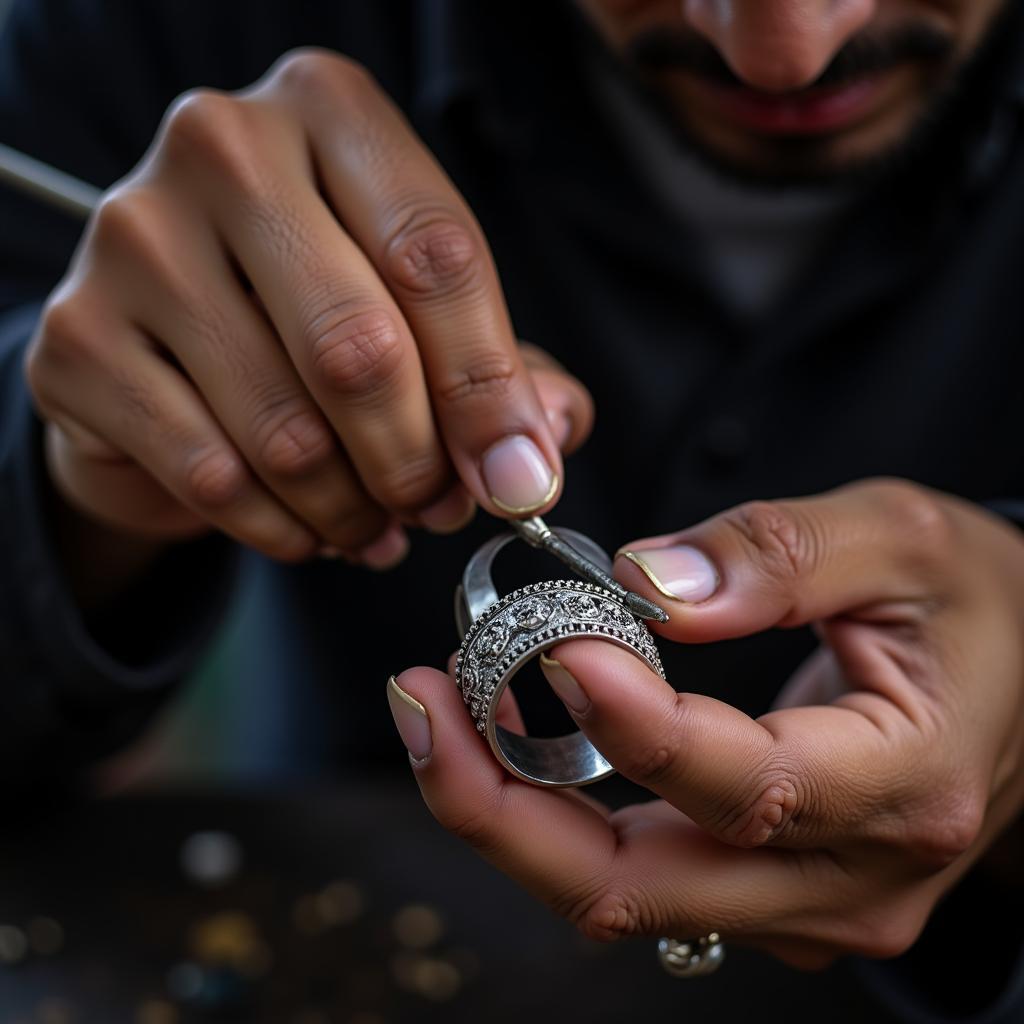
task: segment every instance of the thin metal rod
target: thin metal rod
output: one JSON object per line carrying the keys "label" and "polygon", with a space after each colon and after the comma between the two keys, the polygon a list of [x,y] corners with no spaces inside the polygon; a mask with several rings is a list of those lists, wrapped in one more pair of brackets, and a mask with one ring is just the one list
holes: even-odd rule
{"label": "thin metal rod", "polygon": [[100,189],[8,146],[0,143],[0,179],[21,191],[81,220],[85,220],[96,206],[102,193]]}
{"label": "thin metal rod", "polygon": [[628,590],[597,565],[569,543],[555,534],[539,516],[522,520],[510,520],[509,525],[523,539],[532,546],[547,551],[585,579],[613,592],[634,615],[664,623],[669,620],[669,616],[660,606],[641,595]]}

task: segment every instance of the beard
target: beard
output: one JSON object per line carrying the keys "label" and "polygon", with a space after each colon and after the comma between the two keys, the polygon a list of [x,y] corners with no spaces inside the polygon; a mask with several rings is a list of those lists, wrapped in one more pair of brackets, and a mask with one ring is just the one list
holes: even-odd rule
{"label": "beard", "polygon": [[838,87],[859,77],[914,65],[922,71],[925,95],[902,135],[867,154],[837,159],[833,139],[802,136],[758,137],[756,157],[738,157],[710,143],[688,125],[685,115],[672,101],[660,76],[684,71],[716,86],[739,87],[744,85],[710,43],[694,33],[653,30],[634,39],[626,50],[625,68],[648,103],[684,147],[719,174],[742,184],[767,187],[860,185],[895,176],[907,168],[940,159],[953,147],[962,149],[965,136],[982,122],[996,101],[1024,29],[1024,4],[1011,0],[993,19],[982,41],[966,57],[956,56],[954,39],[929,26],[909,26],[884,37],[865,34],[847,42],[810,88]]}

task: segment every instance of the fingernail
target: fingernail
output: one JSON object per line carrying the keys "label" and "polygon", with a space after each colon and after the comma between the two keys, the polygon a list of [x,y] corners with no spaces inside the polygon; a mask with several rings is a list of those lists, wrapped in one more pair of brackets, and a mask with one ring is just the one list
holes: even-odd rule
{"label": "fingernail", "polygon": [[714,565],[701,551],[689,545],[678,545],[673,547],[645,549],[637,552],[625,550],[617,553],[639,567],[662,595],[671,599],[688,603],[697,603],[709,599],[719,587],[720,579]]}
{"label": "fingernail", "polygon": [[402,561],[408,553],[409,543],[406,533],[400,526],[392,526],[378,539],[360,551],[359,556],[360,561],[369,568],[379,571],[390,569]]}
{"label": "fingernail", "polygon": [[500,510],[511,515],[526,515],[544,506],[554,495],[558,487],[558,478],[534,442],[524,435],[512,435],[493,445],[485,454],[482,461],[482,474],[491,499]]}
{"label": "fingernail", "polygon": [[423,526],[432,532],[440,534],[450,534],[464,527],[474,517],[476,506],[471,496],[460,486],[453,488],[442,498],[419,513],[419,519]]}
{"label": "fingernail", "polygon": [[543,674],[559,698],[573,711],[577,713],[583,713],[590,707],[589,699],[577,681],[561,663],[542,652],[539,659]]}
{"label": "fingernail", "polygon": [[388,701],[398,732],[412,759],[419,764],[431,755],[432,743],[428,713],[424,706],[400,688],[394,676],[389,677],[387,688]]}
{"label": "fingernail", "polygon": [[546,410],[546,415],[553,438],[560,449],[564,449],[572,434],[572,422],[569,416],[562,411],[550,408]]}

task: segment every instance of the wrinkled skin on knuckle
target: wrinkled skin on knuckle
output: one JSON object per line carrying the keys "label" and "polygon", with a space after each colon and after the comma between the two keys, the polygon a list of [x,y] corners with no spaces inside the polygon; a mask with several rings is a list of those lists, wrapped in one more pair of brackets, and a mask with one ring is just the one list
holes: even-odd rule
{"label": "wrinkled skin on knuckle", "polygon": [[257,436],[261,436],[259,443],[259,459],[271,474],[286,478],[301,478],[324,468],[329,462],[334,452],[334,446],[331,436],[318,415],[300,405],[295,405],[288,411],[277,411],[269,413],[261,425],[257,422]]}
{"label": "wrinkled skin on knuckle", "polygon": [[794,774],[780,764],[767,764],[750,783],[744,783],[744,792],[734,799],[723,804],[720,815],[711,824],[711,830],[718,838],[735,846],[753,848],[785,837],[792,832],[799,819],[799,811],[802,806],[801,791]]}
{"label": "wrinkled skin on knuckle", "polygon": [[945,791],[943,797],[932,802],[905,817],[898,835],[898,844],[915,863],[930,871],[940,871],[957,861],[973,847],[981,834],[985,816],[985,800],[970,792],[959,792],[942,787]]}
{"label": "wrinkled skin on knuckle", "polygon": [[475,232],[461,224],[450,214],[423,210],[412,215],[386,245],[383,266],[386,278],[400,290],[422,298],[443,298],[455,293],[484,286],[480,271],[484,257]]}
{"label": "wrinkled skin on knuckle", "polygon": [[181,471],[181,484],[183,495],[187,501],[202,510],[219,511],[229,507],[241,497],[247,483],[247,474],[237,458],[231,453],[216,449],[207,448],[191,453],[184,459]]}
{"label": "wrinkled skin on knuckle", "polygon": [[827,551],[822,531],[812,515],[799,511],[791,504],[755,501],[743,505],[725,514],[724,521],[736,534],[765,587],[786,595],[792,604],[778,624],[783,626],[800,618],[799,597],[801,583],[814,574]]}
{"label": "wrinkled skin on knuckle", "polygon": [[309,349],[313,368],[324,385],[333,392],[351,401],[373,398],[396,377],[403,363],[403,349],[400,329],[388,312],[371,310],[354,313],[346,307],[327,309],[312,319],[305,330],[305,343]]}
{"label": "wrinkled skin on knuckle", "polygon": [[616,766],[619,772],[632,781],[652,790],[672,777],[676,766],[674,749],[670,743],[657,741],[643,748],[617,755]]}
{"label": "wrinkled skin on knuckle", "polygon": [[686,769],[685,752],[679,750],[678,736],[687,734],[689,709],[689,702],[686,694],[678,693],[664,715],[660,718],[657,729],[646,736],[644,743],[630,743],[615,753],[615,768],[628,779],[651,789],[670,782]]}
{"label": "wrinkled skin on knuckle", "polygon": [[633,936],[650,934],[653,927],[643,909],[644,903],[632,892],[610,890],[580,901],[570,909],[566,915],[582,934],[590,939],[606,943]]}
{"label": "wrinkled skin on knuckle", "polygon": [[519,381],[517,365],[513,357],[498,353],[475,359],[472,363],[455,370],[451,370],[439,382],[436,389],[436,397],[445,404],[465,407],[469,416],[478,408],[492,410],[495,404],[507,404],[515,395]]}
{"label": "wrinkled skin on knuckle", "polygon": [[106,194],[94,212],[90,228],[90,240],[98,253],[112,256],[116,259],[127,257],[133,261],[162,266],[165,262],[166,236],[164,232],[164,217],[156,191],[143,186],[124,185]]}

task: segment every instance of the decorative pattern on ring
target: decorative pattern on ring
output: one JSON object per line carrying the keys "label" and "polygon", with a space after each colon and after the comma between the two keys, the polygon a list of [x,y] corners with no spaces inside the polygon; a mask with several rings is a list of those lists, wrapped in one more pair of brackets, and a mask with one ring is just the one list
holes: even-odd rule
{"label": "decorative pattern on ring", "polygon": [[514,591],[486,609],[473,623],[460,646],[455,667],[455,680],[480,732],[485,733],[488,708],[496,688],[514,666],[534,653],[572,636],[605,637],[616,640],[635,651],[665,679],[665,673],[653,637],[645,624],[622,605],[611,591],[593,584],[576,581],[557,580],[533,584]]}

